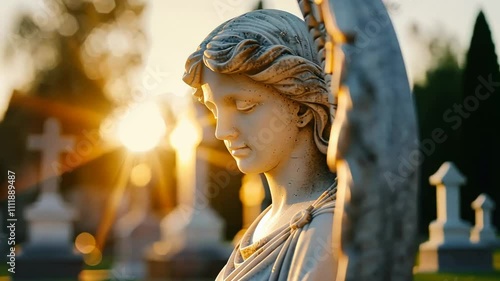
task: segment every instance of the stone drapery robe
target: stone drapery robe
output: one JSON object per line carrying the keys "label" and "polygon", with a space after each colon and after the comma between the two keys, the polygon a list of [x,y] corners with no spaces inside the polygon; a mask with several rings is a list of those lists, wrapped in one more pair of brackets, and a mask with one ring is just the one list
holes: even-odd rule
{"label": "stone drapery robe", "polygon": [[252,243],[252,236],[258,224],[271,207],[266,209],[252,224],[243,236],[231,255],[228,262],[219,274],[216,281],[249,280],[255,281],[268,280],[277,280],[281,281],[290,280],[334,280],[336,273],[332,240],[332,228],[336,194],[336,183],[319,197],[311,206],[295,215],[289,224],[285,225],[263,238]]}

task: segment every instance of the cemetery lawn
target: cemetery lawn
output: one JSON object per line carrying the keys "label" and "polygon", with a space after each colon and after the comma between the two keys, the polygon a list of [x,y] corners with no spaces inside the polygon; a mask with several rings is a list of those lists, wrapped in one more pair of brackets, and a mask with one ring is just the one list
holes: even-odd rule
{"label": "cemetery lawn", "polygon": [[496,273],[451,273],[447,274],[443,273],[435,274],[437,273],[431,273],[427,274],[419,273],[414,275],[414,281],[496,281],[500,280],[500,272],[497,271]]}
{"label": "cemetery lawn", "polygon": [[[494,255],[494,266],[497,272],[487,273],[418,273],[414,275],[414,281],[500,281],[500,250],[497,250]],[[110,270],[112,263],[112,259],[108,257],[104,257],[102,263],[97,266],[85,266],[85,270]],[[6,278],[7,274],[7,264],[0,264],[0,281],[10,281],[10,279]],[[54,281],[52,280],[37,280],[40,281]],[[60,281],[67,281],[65,280],[57,280]],[[66,280],[69,281],[75,281],[73,280]],[[101,279],[100,281],[105,281]]]}
{"label": "cemetery lawn", "polygon": [[414,281],[496,281],[500,280],[500,250],[496,250],[494,254],[493,261],[496,272],[488,273],[418,273],[414,275]]}
{"label": "cemetery lawn", "polygon": [[[0,265],[0,276],[7,276],[8,274],[8,269],[7,264],[2,262]],[[0,280],[1,281],[1,278]]]}

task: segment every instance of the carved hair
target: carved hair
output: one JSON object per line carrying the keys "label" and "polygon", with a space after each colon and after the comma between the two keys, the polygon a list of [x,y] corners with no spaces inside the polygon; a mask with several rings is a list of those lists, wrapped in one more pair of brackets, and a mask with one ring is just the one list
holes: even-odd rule
{"label": "carved hair", "polygon": [[203,65],[217,73],[226,74],[243,74],[257,82],[270,86],[286,97],[298,102],[311,110],[314,116],[314,137],[316,145],[321,152],[326,154],[332,118],[330,112],[330,105],[328,101],[329,90],[318,57],[318,52],[304,21],[289,13],[277,10],[257,10],[240,16],[225,22],[219,26],[206,37],[195,52],[187,59],[183,81],[197,89],[194,95],[200,100],[203,96],[201,89]]}

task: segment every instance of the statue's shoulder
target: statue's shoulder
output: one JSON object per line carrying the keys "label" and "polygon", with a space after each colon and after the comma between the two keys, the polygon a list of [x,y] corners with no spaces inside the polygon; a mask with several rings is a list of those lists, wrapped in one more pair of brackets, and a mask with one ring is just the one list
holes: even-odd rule
{"label": "statue's shoulder", "polygon": [[332,240],[333,234],[333,212],[324,212],[314,217],[313,217],[310,223],[302,229],[296,245],[293,259],[290,267],[289,280],[332,280],[332,276],[336,276],[336,265],[334,257],[334,252]]}

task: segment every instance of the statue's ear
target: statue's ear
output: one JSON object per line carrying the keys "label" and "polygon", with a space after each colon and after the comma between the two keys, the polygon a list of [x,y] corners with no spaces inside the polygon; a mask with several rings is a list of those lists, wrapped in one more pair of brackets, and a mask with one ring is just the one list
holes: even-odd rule
{"label": "statue's ear", "polygon": [[305,127],[313,118],[313,114],[312,110],[308,107],[304,105],[300,105],[300,108],[297,114],[299,118],[298,119],[297,126],[300,128]]}

